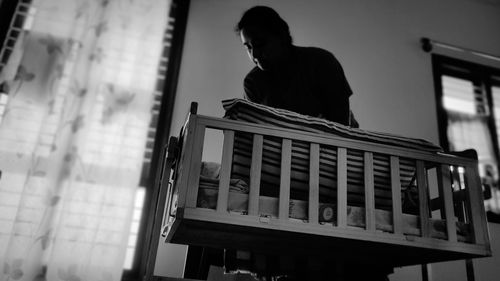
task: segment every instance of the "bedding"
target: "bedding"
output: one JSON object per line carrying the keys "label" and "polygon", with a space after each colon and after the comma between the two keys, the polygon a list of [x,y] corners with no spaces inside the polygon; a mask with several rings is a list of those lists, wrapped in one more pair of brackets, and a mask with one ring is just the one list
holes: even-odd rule
{"label": "bedding", "polygon": [[338,123],[315,117],[307,116],[290,111],[271,107],[251,102],[244,99],[229,99],[222,101],[223,107],[225,111],[225,118],[253,123],[273,125],[285,128],[296,129],[309,132],[330,134],[348,138],[401,147],[415,149],[422,151],[436,152],[444,150],[441,147],[422,139],[404,137],[386,133],[374,132],[346,126]]}
{"label": "bedding", "polygon": [[[270,125],[316,133],[320,133],[340,136],[348,138],[433,152],[442,151],[440,147],[424,140],[403,137],[351,128],[343,125],[322,119],[303,115],[254,103],[241,99],[223,100],[223,106],[226,111],[225,118],[254,123]],[[281,157],[281,138],[265,137],[263,144],[262,171],[261,176],[261,194],[277,198],[279,190]],[[291,174],[291,199],[305,200],[308,195],[309,165],[309,150],[310,144],[306,142],[294,141],[292,145]],[[327,203],[336,202],[337,174],[337,147],[321,145],[320,150],[320,174],[319,178],[320,192],[320,203]],[[362,151],[347,150],[347,189],[348,204],[354,206],[364,206],[364,156]],[[390,176],[390,158],[386,155],[374,153],[374,180],[376,208],[386,210],[391,210],[392,204],[392,196]],[[241,179],[248,182],[251,162],[253,135],[248,133],[236,132],[235,136],[231,177]],[[400,177],[403,196],[402,200],[403,212],[418,214],[418,203],[415,178],[416,164],[414,160],[404,158],[400,158]]]}
{"label": "bedding", "polygon": [[[203,162],[200,178],[200,183],[198,192],[197,207],[202,208],[215,210],[217,206],[218,187],[219,181],[218,172],[221,166],[217,163]],[[240,179],[230,179],[230,185],[228,203],[228,211],[234,214],[246,215],[248,208],[248,195],[249,191],[248,184]],[[259,216],[263,218],[276,218],[278,215],[279,201],[277,197],[263,196],[259,196]],[[290,220],[298,222],[308,222],[308,202],[303,200],[291,199],[289,202],[289,216]],[[347,206],[347,226],[354,227],[365,228],[365,211],[363,207],[357,206]],[[336,225],[336,204],[330,203],[320,203],[319,207],[318,220],[320,224],[329,224]],[[393,231],[391,211],[377,209],[375,213],[376,219],[376,228],[378,231],[389,232]],[[403,233],[409,235],[420,236],[419,219],[417,215],[409,214],[403,214]],[[442,239],[447,239],[445,220],[435,219],[430,219],[431,233],[431,237]],[[458,240],[465,243],[470,237],[470,231],[467,224],[456,221]]]}

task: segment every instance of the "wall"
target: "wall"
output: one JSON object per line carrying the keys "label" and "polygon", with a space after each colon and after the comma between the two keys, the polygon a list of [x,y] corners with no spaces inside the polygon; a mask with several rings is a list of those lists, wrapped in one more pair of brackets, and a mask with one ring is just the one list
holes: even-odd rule
{"label": "wall", "polygon": [[[351,99],[352,107],[362,128],[427,139],[438,143],[438,133],[430,55],[421,50],[419,43],[420,37],[426,37],[443,42],[500,56],[500,5],[498,0],[429,0],[417,1],[383,0],[376,1],[364,0],[277,0],[273,1],[229,0],[191,0],[191,4],[177,95],[173,116],[172,133],[177,134],[189,108],[189,103],[196,100],[199,104],[199,113],[214,116],[223,116],[220,100],[243,96],[242,80],[252,66],[237,37],[232,30],[244,10],[254,5],[262,4],[274,7],[290,25],[295,44],[317,46],[327,49],[334,53],[343,66],[354,93]],[[462,263],[445,263],[432,266],[434,280],[443,280],[457,264],[461,269],[452,280],[466,280]],[[477,261],[478,268],[486,274],[479,274],[477,280],[492,280],[496,278],[490,272],[500,273],[492,267],[493,261],[500,265],[497,257]],[[420,268],[396,269],[390,280],[420,280]],[[498,225],[493,225],[492,230],[497,237],[500,232]],[[496,242],[494,250],[500,254],[500,246]],[[159,254],[164,255],[166,251],[161,246]],[[451,53],[459,57],[463,55]]]}
{"label": "wall", "polygon": [[[478,259],[474,260],[474,266],[476,281],[489,281],[498,280],[500,275],[500,224],[489,224],[490,240],[492,244],[493,253],[493,257],[487,258]],[[440,278],[435,280],[441,280]]]}

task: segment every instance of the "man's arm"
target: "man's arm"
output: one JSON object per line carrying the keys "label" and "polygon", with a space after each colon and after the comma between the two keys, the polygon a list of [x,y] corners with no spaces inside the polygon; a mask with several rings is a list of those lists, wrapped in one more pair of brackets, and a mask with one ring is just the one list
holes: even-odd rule
{"label": "man's arm", "polygon": [[319,86],[320,94],[325,102],[323,106],[323,114],[326,119],[346,125],[349,125],[350,113],[349,98],[352,93],[352,91],[348,83],[341,65],[337,59],[332,54],[328,52],[324,59],[319,61],[320,66],[318,69]]}
{"label": "man's arm", "polygon": [[264,99],[258,88],[257,84],[258,84],[253,74],[249,73],[245,78],[243,83],[245,95],[245,99],[249,100],[249,101],[261,104],[264,102]]}

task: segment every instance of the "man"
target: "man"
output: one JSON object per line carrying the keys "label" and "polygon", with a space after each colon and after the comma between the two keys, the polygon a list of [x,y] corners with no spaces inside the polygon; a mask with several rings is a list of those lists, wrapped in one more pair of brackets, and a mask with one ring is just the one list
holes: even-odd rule
{"label": "man", "polygon": [[349,98],[353,93],[346,79],[341,65],[331,53],[323,49],[312,47],[301,47],[293,45],[288,25],[273,9],[263,6],[256,6],[246,11],[235,28],[250,58],[256,65],[247,75],[244,80],[244,90],[248,100],[273,107],[285,109],[310,116],[319,117],[346,125],[357,127],[357,123],[351,122],[351,117],[349,105]]}
{"label": "man", "polygon": [[[285,109],[306,115],[322,118],[349,126],[358,127],[357,123],[350,112],[349,99],[352,92],[341,65],[338,61],[330,52],[320,48],[312,47],[301,47],[293,45],[288,24],[271,8],[263,6],[256,6],[246,11],[236,26],[235,30],[255,67],[246,75],[244,82],[245,98],[251,101],[273,107]],[[392,268],[375,264],[361,265],[356,262],[340,262],[341,257],[331,257],[331,259],[316,261],[316,266],[297,266],[296,271],[281,280],[304,280],[309,279],[324,280],[387,280],[387,274],[392,273]],[[309,262],[314,259],[310,257]]]}

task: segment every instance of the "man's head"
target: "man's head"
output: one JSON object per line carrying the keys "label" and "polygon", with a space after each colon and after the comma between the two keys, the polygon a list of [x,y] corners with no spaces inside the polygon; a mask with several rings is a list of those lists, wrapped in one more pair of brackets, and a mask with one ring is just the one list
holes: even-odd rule
{"label": "man's head", "polygon": [[292,39],[290,33],[288,24],[280,17],[278,13],[271,8],[263,6],[256,6],[246,11],[234,29],[240,37],[242,42],[245,47],[250,58],[261,70],[271,70],[276,68],[287,59],[292,43]]}

